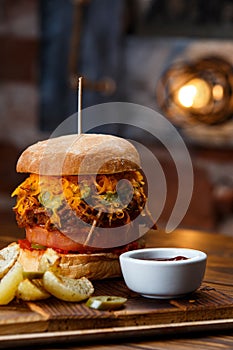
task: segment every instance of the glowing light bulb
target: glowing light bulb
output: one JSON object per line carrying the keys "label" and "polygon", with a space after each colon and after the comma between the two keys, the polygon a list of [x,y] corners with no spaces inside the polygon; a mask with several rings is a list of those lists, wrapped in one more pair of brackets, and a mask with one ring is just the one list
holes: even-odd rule
{"label": "glowing light bulb", "polygon": [[194,99],[197,92],[196,87],[193,85],[184,85],[178,92],[178,97],[179,101],[184,107],[188,108],[192,106],[193,104]]}
{"label": "glowing light bulb", "polygon": [[220,85],[218,84],[214,86],[212,90],[212,92],[214,99],[219,101],[220,100],[223,98],[224,92],[223,87]]}
{"label": "glowing light bulb", "polygon": [[205,107],[208,103],[210,99],[211,95],[211,92],[210,87],[207,82],[202,79],[198,78],[196,78],[191,80],[186,84],[179,89],[177,95],[178,100],[180,104],[184,107],[188,108],[193,107],[191,108],[199,109]]}

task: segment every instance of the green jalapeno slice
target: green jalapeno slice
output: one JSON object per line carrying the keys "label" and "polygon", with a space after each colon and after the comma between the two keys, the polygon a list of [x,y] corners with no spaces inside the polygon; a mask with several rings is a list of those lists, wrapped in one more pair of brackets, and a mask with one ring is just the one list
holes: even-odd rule
{"label": "green jalapeno slice", "polygon": [[115,310],[121,308],[127,300],[127,298],[120,297],[116,296],[95,296],[91,297],[87,300],[86,305],[91,308],[99,310]]}

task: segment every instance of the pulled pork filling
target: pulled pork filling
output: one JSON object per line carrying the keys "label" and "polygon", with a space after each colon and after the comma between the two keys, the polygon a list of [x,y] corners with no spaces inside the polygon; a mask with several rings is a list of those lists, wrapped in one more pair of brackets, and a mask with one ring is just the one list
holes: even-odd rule
{"label": "pulled pork filling", "polygon": [[54,176],[40,176],[36,174],[32,174],[21,184],[16,188],[12,195],[17,197],[17,202],[13,209],[16,214],[16,219],[19,227],[32,227],[36,225],[46,228],[48,231],[73,229],[74,225],[74,213],[84,222],[97,227],[116,227],[124,225],[133,221],[140,213],[145,219],[145,224],[154,226],[153,220],[146,208],[146,186],[144,178],[140,171],[131,171],[106,175],[104,174],[96,175],[64,176],[60,177]]}

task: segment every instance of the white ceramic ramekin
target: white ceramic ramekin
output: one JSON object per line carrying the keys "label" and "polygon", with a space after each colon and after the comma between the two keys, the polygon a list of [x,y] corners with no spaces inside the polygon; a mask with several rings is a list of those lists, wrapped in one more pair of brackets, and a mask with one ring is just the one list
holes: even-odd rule
{"label": "white ceramic ramekin", "polygon": [[[204,252],[198,250],[182,248],[145,248],[126,252],[120,255],[120,263],[124,279],[128,288],[142,295],[147,297],[164,299],[181,297],[198,289],[202,282],[204,275],[206,266],[207,256]],[[169,259],[177,256],[183,256],[189,259],[184,260],[172,261],[163,261],[149,260],[152,259],[163,258]]]}

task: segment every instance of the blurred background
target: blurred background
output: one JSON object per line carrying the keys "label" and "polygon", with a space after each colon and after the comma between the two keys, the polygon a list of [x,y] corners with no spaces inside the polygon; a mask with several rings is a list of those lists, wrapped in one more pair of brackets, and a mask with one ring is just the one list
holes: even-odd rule
{"label": "blurred background", "polygon": [[[233,2],[229,0],[198,1],[194,0],[87,0],[0,0],[0,188],[0,219],[3,231],[5,221],[12,220],[12,232],[17,230],[12,209],[14,202],[9,195],[25,176],[14,171],[18,156],[27,146],[39,140],[46,139],[60,123],[77,110],[77,78],[83,75],[83,86],[82,109],[100,103],[118,101],[136,103],[160,112],[174,125],[182,136],[190,152],[194,169],[194,190],[190,206],[180,226],[195,229],[218,232],[233,236]],[[163,227],[170,215],[177,196],[177,182],[175,166],[167,151],[150,135],[146,135],[141,131],[115,125],[97,131],[109,132],[140,141],[150,147],[163,167],[167,182],[168,194],[165,207],[159,220],[159,226]]]}

